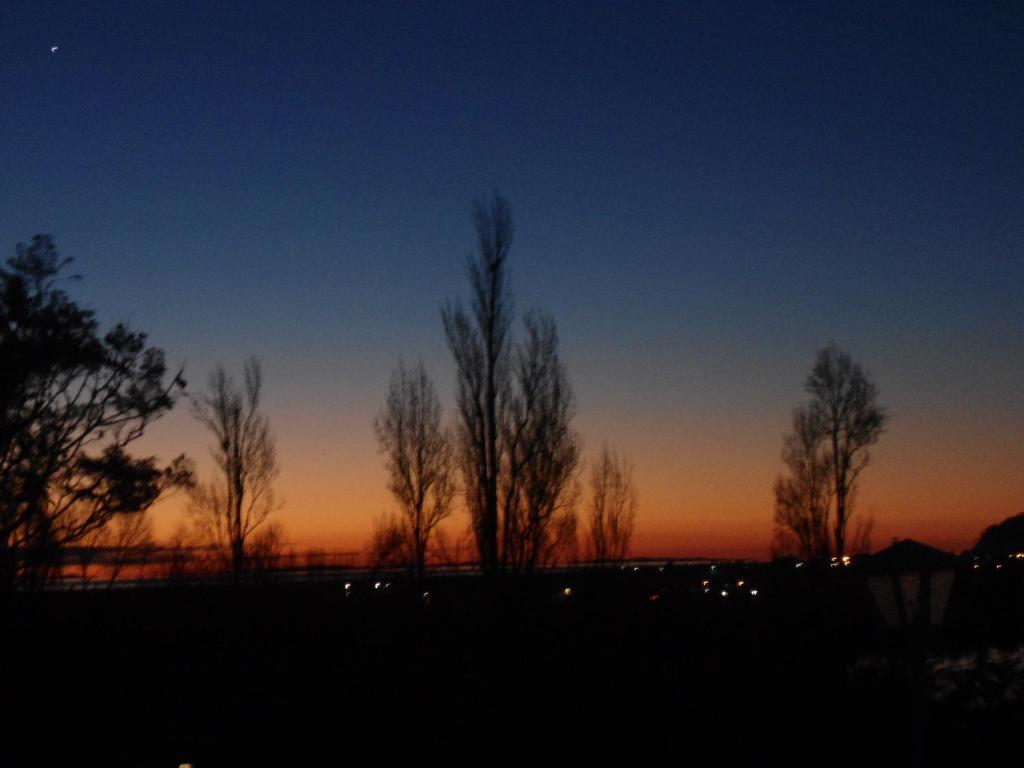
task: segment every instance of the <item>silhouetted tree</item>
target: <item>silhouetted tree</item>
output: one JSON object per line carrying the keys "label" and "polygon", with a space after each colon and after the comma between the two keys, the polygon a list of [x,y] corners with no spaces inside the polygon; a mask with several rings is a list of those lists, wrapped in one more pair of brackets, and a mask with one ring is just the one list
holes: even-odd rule
{"label": "silhouetted tree", "polygon": [[369,565],[375,571],[384,568],[395,568],[409,565],[413,563],[414,557],[405,525],[398,517],[390,515],[383,515],[375,521],[369,548]]}
{"label": "silhouetted tree", "polygon": [[558,354],[558,337],[553,319],[537,311],[524,318],[525,340],[514,346],[512,339],[513,303],[506,268],[513,228],[509,204],[496,194],[488,204],[477,203],[473,209],[479,255],[468,260],[467,273],[472,291],[472,310],[468,312],[459,304],[447,304],[442,311],[447,342],[456,362],[458,389],[457,454],[480,563],[486,573],[532,568],[554,557],[564,558],[575,547],[569,532],[575,532],[574,477],[578,462],[578,438],[569,425],[574,413],[573,395]]}
{"label": "silhouetted tree", "polygon": [[253,534],[246,545],[246,566],[249,571],[264,573],[278,569],[285,558],[285,552],[287,543],[284,528],[278,521],[268,521]]}
{"label": "silhouetted tree", "polygon": [[148,425],[171,409],[184,386],[180,371],[169,376],[162,350],[146,346],[146,336],[119,323],[103,335],[92,310],[83,308],[71,300],[59,284],[70,259],[61,259],[50,236],[36,235],[29,246],[18,244],[15,254],[0,271],[0,549],[0,589],[33,578],[44,580],[66,546],[80,541],[118,515],[136,513],[149,507],[167,487],[189,483],[190,473],[183,455],[164,467],[153,457],[131,457],[128,446],[143,435]]}
{"label": "silhouetted tree", "polygon": [[834,343],[819,352],[813,368],[805,383],[805,389],[812,397],[810,405],[812,420],[822,432],[825,446],[825,458],[831,474],[834,512],[833,527],[833,555],[842,556],[848,552],[846,530],[852,511],[851,503],[858,477],[869,462],[868,447],[878,440],[888,419],[887,413],[877,402],[877,389],[864,370]]}
{"label": "silhouetted tree", "polygon": [[495,195],[488,204],[477,202],[474,207],[473,218],[477,236],[478,256],[467,259],[467,272],[472,294],[472,305],[468,313],[459,303],[446,305],[442,311],[445,334],[457,367],[460,454],[466,502],[472,523],[481,566],[486,573],[495,574],[499,567],[499,484],[503,455],[499,421],[511,395],[509,356],[513,303],[506,272],[506,264],[513,233],[510,207],[502,197]]}
{"label": "silhouetted tree", "polygon": [[437,562],[446,566],[456,566],[463,563],[464,553],[474,551],[473,531],[468,529],[463,531],[456,530],[453,535],[449,532],[439,528],[435,535],[435,544],[434,557]]}
{"label": "silhouetted tree", "polygon": [[604,446],[601,455],[592,467],[591,482],[591,503],[589,541],[589,555],[595,562],[606,563],[624,560],[628,552],[638,506],[638,495],[632,479],[632,465],[627,459],[619,457],[616,451]]}
{"label": "silhouetted tree", "polygon": [[401,529],[414,563],[417,578],[423,577],[432,537],[439,523],[449,515],[454,494],[453,457],[448,434],[442,424],[442,409],[434,387],[421,362],[415,370],[408,370],[401,364],[392,377],[386,404],[374,421],[375,433],[388,470],[388,487],[399,506],[402,517]]}
{"label": "silhouetted tree", "polygon": [[540,561],[548,565],[564,564],[578,560],[579,548],[579,520],[575,510],[575,505],[580,495],[579,483],[574,483],[572,491],[574,500],[567,507],[552,518],[545,544],[545,549]]}
{"label": "silhouetted tree", "polygon": [[244,364],[244,387],[238,386],[233,378],[219,365],[210,376],[206,391],[193,398],[193,414],[213,435],[215,443],[211,450],[217,471],[216,479],[195,486],[191,493],[190,507],[197,525],[207,541],[216,547],[223,561],[236,577],[256,564],[251,561],[253,537],[257,530],[278,507],[273,490],[273,484],[279,472],[275,446],[267,418],[260,409],[262,378],[259,362],[251,357]]}
{"label": "silhouetted tree", "polygon": [[831,504],[830,468],[825,445],[825,434],[816,409],[806,406],[795,408],[792,417],[793,429],[785,435],[782,456],[789,473],[787,477],[779,476],[775,483],[775,539],[772,550],[778,555],[793,554],[805,559],[828,557],[831,553],[829,523]]}
{"label": "silhouetted tree", "polygon": [[570,425],[575,411],[574,397],[558,352],[558,336],[553,318],[535,311],[524,318],[526,339],[516,347],[513,362],[513,392],[502,414],[506,464],[502,479],[502,562],[514,569],[531,569],[552,559],[565,558],[574,548],[577,489],[574,479],[579,460],[579,438]]}

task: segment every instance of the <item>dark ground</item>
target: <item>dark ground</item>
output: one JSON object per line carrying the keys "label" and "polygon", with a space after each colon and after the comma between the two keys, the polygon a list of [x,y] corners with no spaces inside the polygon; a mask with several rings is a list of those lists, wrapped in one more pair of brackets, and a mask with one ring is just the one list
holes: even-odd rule
{"label": "dark ground", "polygon": [[[856,660],[899,652],[899,640],[885,633],[857,569],[802,569],[720,565],[713,574],[708,567],[676,567],[522,577],[491,585],[473,575],[436,578],[420,587],[393,577],[388,589],[357,580],[348,596],[342,583],[264,584],[238,587],[187,586],[108,591],[23,594],[7,601],[2,675],[7,706],[0,765],[216,766],[223,765],[337,765],[410,759],[443,763],[569,760],[707,762],[721,766],[743,762],[906,764],[910,753],[911,693],[898,671],[867,677],[850,671]],[[972,571],[968,564],[958,576],[945,628],[929,640],[932,648],[951,656],[994,644],[1012,648],[1024,640],[1021,569]],[[1000,754],[1024,734],[1024,717],[1016,705],[983,711],[941,702],[927,707],[927,764],[957,765]]]}

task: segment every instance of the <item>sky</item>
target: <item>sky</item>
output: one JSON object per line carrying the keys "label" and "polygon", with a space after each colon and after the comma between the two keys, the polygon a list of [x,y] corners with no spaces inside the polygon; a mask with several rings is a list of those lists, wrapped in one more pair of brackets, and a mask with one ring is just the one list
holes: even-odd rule
{"label": "sky", "polygon": [[[511,202],[516,229],[509,267],[517,309],[546,308],[557,321],[587,465],[606,442],[632,459],[640,501],[633,552],[653,556],[767,557],[782,439],[817,350],[834,340],[870,373],[892,418],[859,484],[858,509],[874,517],[876,547],[905,535],[954,550],[972,545],[983,527],[1024,510],[1024,11],[1020,3],[500,3],[14,2],[0,9],[0,254],[47,232],[84,278],[72,291],[107,323],[124,320],[147,333],[197,390],[218,362],[239,373],[249,354],[263,361],[266,410],[279,443],[281,523],[296,548],[354,552],[365,547],[375,518],[392,507],[371,425],[398,360],[423,361],[450,409],[455,381],[440,322],[440,304],[468,293],[462,266],[474,247],[470,206],[496,189]],[[166,459],[185,451],[208,473],[207,438],[184,404],[152,427],[138,448]],[[156,508],[157,531],[165,535],[186,519],[181,496]]]}

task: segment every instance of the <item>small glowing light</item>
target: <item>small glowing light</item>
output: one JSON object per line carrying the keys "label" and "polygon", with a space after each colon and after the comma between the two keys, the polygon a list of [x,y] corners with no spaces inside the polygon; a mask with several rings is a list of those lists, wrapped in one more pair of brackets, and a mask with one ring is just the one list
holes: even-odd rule
{"label": "small glowing light", "polygon": [[664,572],[665,569],[664,566],[662,566],[658,568],[659,572]]}
{"label": "small glowing light", "polygon": [[381,589],[382,585],[382,583],[378,581],[379,582],[375,582],[374,587],[375,590],[377,590]]}
{"label": "small glowing light", "polygon": [[351,582],[347,582],[344,585],[344,589],[349,592],[352,588],[352,584]]}
{"label": "small glowing light", "polygon": [[566,597],[571,597],[573,592],[573,591],[571,587],[565,587],[563,590],[563,595]]}
{"label": "small glowing light", "polygon": [[709,585],[709,581],[707,580],[703,580],[702,585],[703,586],[707,587]]}
{"label": "small glowing light", "polygon": [[389,589],[391,585],[390,581],[389,583],[385,583],[384,586],[385,589]]}
{"label": "small glowing light", "polygon": [[759,593],[757,589],[751,589],[750,592],[751,595],[756,597]]}
{"label": "small glowing light", "polygon": [[741,587],[744,586],[745,582],[745,580],[740,580],[736,582],[737,587]]}
{"label": "small glowing light", "polygon": [[712,572],[716,571],[717,566],[716,565],[712,565],[711,564],[710,569]]}
{"label": "small glowing light", "polygon": [[660,595],[656,594],[652,594],[649,598],[650,601],[655,601],[659,599]]}
{"label": "small glowing light", "polygon": [[800,568],[804,566],[804,563],[802,562],[797,562],[795,565],[796,568]]}
{"label": "small glowing light", "polygon": [[852,562],[850,557],[844,555],[841,559],[843,565],[845,566],[849,566]]}
{"label": "small glowing light", "polygon": [[51,53],[55,54],[59,49],[59,47],[55,45],[56,46],[51,46],[50,51],[51,49]]}
{"label": "small glowing light", "polygon": [[1002,564],[996,564],[996,569],[1000,569],[1002,568]]}
{"label": "small glowing light", "polygon": [[974,563],[972,567],[974,568],[972,569],[980,569],[980,565],[978,563]]}
{"label": "small glowing light", "polygon": [[729,596],[727,595],[729,594],[727,590],[722,590],[721,592],[721,596],[725,597]]}
{"label": "small glowing light", "polygon": [[634,572],[638,572],[640,570],[638,566],[635,566],[633,569]]}
{"label": "small glowing light", "polygon": [[704,591],[705,594],[707,594],[711,591],[710,590],[709,588],[705,588]]}
{"label": "small glowing light", "polygon": [[183,763],[179,764],[178,768],[193,768],[192,764],[190,763]]}

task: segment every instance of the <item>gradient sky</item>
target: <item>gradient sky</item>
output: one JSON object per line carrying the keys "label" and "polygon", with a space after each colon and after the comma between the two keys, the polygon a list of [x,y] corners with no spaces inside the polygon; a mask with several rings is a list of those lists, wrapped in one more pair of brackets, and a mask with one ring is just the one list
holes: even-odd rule
{"label": "gradient sky", "polygon": [[[0,247],[5,255],[39,231],[49,233],[86,279],[71,290],[107,321],[124,320],[145,331],[198,386],[218,360],[237,372],[250,353],[264,360],[267,410],[278,437],[285,507],[278,516],[297,548],[362,549],[375,516],[391,507],[371,427],[397,359],[423,359],[449,404],[455,384],[438,314],[441,301],[467,293],[461,264],[474,245],[469,206],[495,188],[511,201],[517,229],[510,269],[518,308],[545,307],[557,317],[588,461],[606,440],[631,457],[641,498],[634,550],[649,555],[765,556],[771,536],[773,478],[781,471],[780,443],[817,349],[834,339],[869,370],[893,419],[862,479],[859,508],[875,515],[875,545],[906,535],[956,550],[972,544],[981,528],[1024,509],[1024,8],[1018,3],[656,3],[206,3],[48,3],[5,2],[0,13]],[[143,447],[166,457],[185,450],[205,465],[205,437],[183,406],[152,429]],[[182,518],[181,499],[158,508],[158,531],[169,532]]]}

